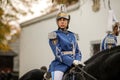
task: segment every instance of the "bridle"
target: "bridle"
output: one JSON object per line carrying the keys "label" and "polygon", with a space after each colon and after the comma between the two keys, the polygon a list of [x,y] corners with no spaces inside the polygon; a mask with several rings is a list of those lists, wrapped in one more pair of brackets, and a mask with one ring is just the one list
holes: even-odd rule
{"label": "bridle", "polygon": [[[78,66],[75,66],[81,71],[82,75],[83,73],[86,74],[86,75],[94,80],[97,80],[97,78],[96,78],[90,74],[88,73],[83,69],[85,66],[83,68]],[[78,72],[77,71],[77,73],[78,73]],[[85,77],[84,76],[84,78],[85,78]]]}
{"label": "bridle", "polygon": [[[85,74],[89,77],[94,80],[97,80],[97,78],[96,78],[90,74],[88,73],[83,69],[85,66],[84,67],[76,66],[72,68],[68,74],[73,73],[73,77],[75,74],[80,74],[81,75],[83,80],[87,80],[86,79],[84,75]],[[77,68],[82,72],[77,72],[73,69]],[[73,80],[74,80],[74,79],[73,78]]]}

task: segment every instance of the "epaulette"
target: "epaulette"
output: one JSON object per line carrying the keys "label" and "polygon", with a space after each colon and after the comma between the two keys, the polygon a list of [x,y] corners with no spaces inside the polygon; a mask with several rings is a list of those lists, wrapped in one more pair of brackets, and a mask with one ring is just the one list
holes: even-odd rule
{"label": "epaulette", "polygon": [[79,39],[79,35],[75,33],[75,36],[78,41]]}
{"label": "epaulette", "polygon": [[52,32],[48,34],[48,39],[53,39],[57,38],[57,36],[56,32]]}

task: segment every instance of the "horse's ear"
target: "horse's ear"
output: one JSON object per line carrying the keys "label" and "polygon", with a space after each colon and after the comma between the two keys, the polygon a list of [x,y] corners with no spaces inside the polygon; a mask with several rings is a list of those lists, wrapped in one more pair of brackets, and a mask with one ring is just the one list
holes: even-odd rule
{"label": "horse's ear", "polygon": [[50,72],[46,72],[44,75],[44,77],[46,80],[50,80],[51,76],[51,73]]}

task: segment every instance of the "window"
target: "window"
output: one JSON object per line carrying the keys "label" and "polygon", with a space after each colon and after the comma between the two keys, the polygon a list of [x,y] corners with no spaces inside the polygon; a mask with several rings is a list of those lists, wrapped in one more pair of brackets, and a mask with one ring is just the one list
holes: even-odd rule
{"label": "window", "polygon": [[91,43],[91,55],[93,55],[99,52],[100,50],[100,45],[101,41],[100,40],[97,40],[89,42]]}

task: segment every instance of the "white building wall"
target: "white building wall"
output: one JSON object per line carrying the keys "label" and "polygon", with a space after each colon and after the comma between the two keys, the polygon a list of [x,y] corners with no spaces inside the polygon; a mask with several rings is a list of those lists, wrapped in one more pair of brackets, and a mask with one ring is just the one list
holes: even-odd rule
{"label": "white building wall", "polygon": [[[22,29],[21,37],[20,42],[20,66],[19,68],[20,72],[20,76],[21,76],[28,71],[35,68],[39,68],[44,65],[48,67],[53,58],[53,54],[49,46],[48,41],[48,33],[52,31],[57,29],[57,27],[55,17],[53,18],[35,23],[35,24],[30,25],[23,28]],[[78,41],[79,47],[82,53],[83,57],[83,61],[87,60],[91,55],[90,47],[91,48],[90,42],[96,40],[101,40],[105,34],[107,23],[107,19],[108,11],[107,2],[106,4],[106,8],[104,7],[103,0],[101,0],[101,4],[100,11],[95,13],[95,12],[92,11],[92,0],[87,0],[85,4],[77,10],[72,12],[70,12],[71,18],[69,30],[73,31],[74,32],[79,34],[80,40]],[[120,21],[120,8],[119,10],[120,4],[119,6],[120,0],[111,0],[111,5],[114,10],[118,20]],[[120,44],[120,41],[119,42]]]}

